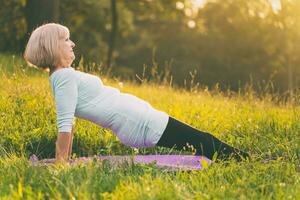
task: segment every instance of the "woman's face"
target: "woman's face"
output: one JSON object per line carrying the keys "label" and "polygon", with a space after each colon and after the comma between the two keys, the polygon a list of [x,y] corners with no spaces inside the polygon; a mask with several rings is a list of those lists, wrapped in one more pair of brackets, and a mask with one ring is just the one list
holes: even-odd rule
{"label": "woman's face", "polygon": [[68,36],[67,37],[61,40],[59,44],[60,54],[61,59],[61,63],[62,67],[69,67],[72,63],[75,58],[75,53],[74,55],[73,49],[75,46],[75,44],[70,40]]}

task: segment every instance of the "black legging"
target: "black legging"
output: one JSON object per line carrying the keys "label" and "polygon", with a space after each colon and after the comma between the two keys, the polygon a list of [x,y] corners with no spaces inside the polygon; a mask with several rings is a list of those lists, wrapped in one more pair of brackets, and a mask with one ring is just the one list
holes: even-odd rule
{"label": "black legging", "polygon": [[162,136],[158,142],[157,146],[172,148],[179,150],[183,150],[183,147],[187,148],[187,143],[193,147],[196,151],[196,155],[201,155],[205,156],[211,160],[217,151],[217,159],[225,160],[226,159],[233,158],[239,161],[243,158],[249,157],[249,154],[233,147],[221,141],[209,133],[203,132],[192,127],[169,116],[169,120],[166,128]]}

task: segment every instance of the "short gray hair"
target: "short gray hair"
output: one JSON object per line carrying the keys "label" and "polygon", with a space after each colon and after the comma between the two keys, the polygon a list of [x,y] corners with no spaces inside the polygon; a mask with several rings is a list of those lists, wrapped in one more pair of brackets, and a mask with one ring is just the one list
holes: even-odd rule
{"label": "short gray hair", "polygon": [[52,69],[59,64],[60,60],[59,49],[59,40],[66,39],[64,38],[69,37],[69,29],[62,25],[55,23],[49,23],[40,26],[35,29],[32,33],[29,39],[25,50],[24,57],[26,61],[30,64],[44,69],[48,68]]}

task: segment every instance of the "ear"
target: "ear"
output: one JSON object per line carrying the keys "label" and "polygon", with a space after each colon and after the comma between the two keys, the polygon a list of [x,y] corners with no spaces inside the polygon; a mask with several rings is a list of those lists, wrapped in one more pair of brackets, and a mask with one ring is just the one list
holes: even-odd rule
{"label": "ear", "polygon": [[44,68],[43,71],[46,72],[50,72],[50,70],[47,66],[47,68]]}

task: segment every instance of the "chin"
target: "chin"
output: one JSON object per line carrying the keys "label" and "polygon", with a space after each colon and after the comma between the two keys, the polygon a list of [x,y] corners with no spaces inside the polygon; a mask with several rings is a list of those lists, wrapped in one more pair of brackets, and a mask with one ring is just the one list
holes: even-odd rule
{"label": "chin", "polygon": [[69,60],[69,66],[71,66],[71,65],[75,59],[75,56],[72,56]]}

